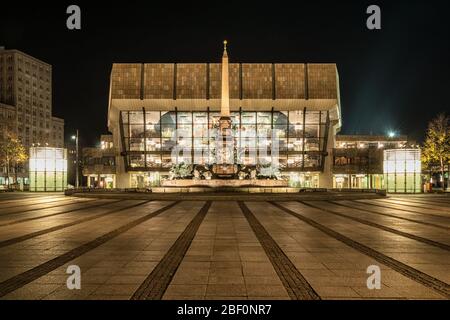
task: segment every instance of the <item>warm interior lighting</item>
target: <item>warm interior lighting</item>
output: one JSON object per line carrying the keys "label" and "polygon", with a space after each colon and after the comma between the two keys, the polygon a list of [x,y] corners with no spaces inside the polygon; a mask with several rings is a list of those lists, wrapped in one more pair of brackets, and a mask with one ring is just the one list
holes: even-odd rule
{"label": "warm interior lighting", "polygon": [[384,150],[384,158],[383,167],[385,178],[386,188],[388,192],[405,193],[414,193],[421,192],[421,159],[420,149],[393,149],[393,150]]}
{"label": "warm interior lighting", "polygon": [[29,166],[30,170],[29,172],[30,176],[30,191],[64,191],[67,185],[67,150],[62,148],[38,147],[31,147],[30,150]]}

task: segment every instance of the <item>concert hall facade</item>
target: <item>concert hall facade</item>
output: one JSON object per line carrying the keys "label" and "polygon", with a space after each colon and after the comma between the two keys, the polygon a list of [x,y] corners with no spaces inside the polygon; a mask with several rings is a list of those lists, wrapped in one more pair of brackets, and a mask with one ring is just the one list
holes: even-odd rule
{"label": "concert hall facade", "polygon": [[[277,179],[286,181],[292,186],[311,188],[333,188],[333,160],[332,153],[335,143],[335,138],[341,127],[341,113],[338,70],[335,64],[277,63],[250,63],[228,62],[228,53],[225,47],[221,63],[116,63],[112,65],[108,114],[108,126],[115,149],[115,187],[122,188],[156,186],[165,180],[172,179],[173,166],[188,165],[194,171],[198,166],[204,172],[217,165],[217,156],[221,147],[213,130],[228,130],[228,141],[237,155],[228,158],[227,167],[236,180],[259,178],[259,169],[276,164]],[[193,174],[193,179],[217,179],[213,172],[209,175]],[[253,167],[256,174],[241,174],[240,169],[250,173]],[[181,147],[183,153],[173,151]]]}

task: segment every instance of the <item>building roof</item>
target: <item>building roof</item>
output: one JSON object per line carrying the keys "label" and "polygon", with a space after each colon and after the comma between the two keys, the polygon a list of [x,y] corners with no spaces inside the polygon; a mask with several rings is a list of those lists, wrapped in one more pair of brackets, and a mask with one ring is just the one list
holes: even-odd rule
{"label": "building roof", "polygon": [[[156,63],[134,64],[121,64],[115,63],[112,68],[111,77],[111,99],[220,99],[221,91],[221,63]],[[307,64],[229,63],[230,99],[336,99],[338,99],[338,77],[336,64]]]}
{"label": "building roof", "polygon": [[53,116],[52,119],[52,121],[60,122],[60,123],[64,124],[64,119],[56,117]]}
{"label": "building roof", "polygon": [[403,135],[392,137],[381,135],[336,135],[336,141],[343,142],[360,142],[358,141],[376,142],[380,141],[387,142],[391,141],[394,142],[406,142],[408,139],[406,135]]}
{"label": "building roof", "polygon": [[0,47],[0,55],[2,54],[6,54],[11,53],[20,55],[24,56],[29,59],[33,60],[40,64],[42,64],[50,68],[50,69],[52,68],[51,64],[45,62],[39,59],[21,51],[16,49],[7,49]]}
{"label": "building roof", "polygon": [[[204,111],[208,107],[212,111],[220,111],[221,97],[221,63],[115,63],[112,67],[110,82],[110,96],[108,122],[109,127],[117,120],[118,110],[172,110],[176,108],[181,111]],[[273,109],[277,111],[298,110],[305,108],[312,110],[330,110],[330,119],[338,121],[339,128],[341,123],[340,106],[339,79],[336,64],[313,64],[291,63],[278,64],[264,63],[229,63],[229,82],[230,110],[266,111]]]}

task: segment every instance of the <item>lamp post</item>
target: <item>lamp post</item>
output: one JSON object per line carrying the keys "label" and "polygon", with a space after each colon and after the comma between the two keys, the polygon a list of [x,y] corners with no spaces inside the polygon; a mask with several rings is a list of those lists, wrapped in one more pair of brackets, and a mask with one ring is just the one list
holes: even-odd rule
{"label": "lamp post", "polygon": [[79,133],[77,128],[76,133],[76,135],[71,136],[72,140],[75,140],[76,146],[76,174],[75,187],[78,188],[79,186]]}

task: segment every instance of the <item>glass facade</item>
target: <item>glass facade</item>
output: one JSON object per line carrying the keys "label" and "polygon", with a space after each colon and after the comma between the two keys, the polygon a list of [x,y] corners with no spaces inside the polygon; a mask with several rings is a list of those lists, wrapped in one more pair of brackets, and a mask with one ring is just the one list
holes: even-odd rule
{"label": "glass facade", "polygon": [[385,187],[387,192],[396,193],[421,193],[421,154],[419,149],[397,149],[395,150],[384,150],[384,163]]}
{"label": "glass facade", "polygon": [[384,176],[381,174],[333,174],[333,188],[338,189],[384,189]]}
{"label": "glass facade", "polygon": [[[220,113],[207,110],[203,112],[151,111],[121,111],[120,118],[122,143],[127,171],[168,171],[174,163],[213,164],[215,159],[217,139],[213,132],[219,126]],[[274,111],[258,112],[244,111],[231,113],[232,127],[233,134],[232,138],[237,151],[233,162],[245,165],[255,165],[272,163],[276,155],[280,170],[294,172],[298,171],[313,172],[323,171],[323,166],[329,123],[329,116],[327,112],[302,110],[300,111]],[[174,158],[172,151],[176,148],[185,152],[176,153]],[[279,150],[277,154],[271,154],[275,147]]]}
{"label": "glass facade", "polygon": [[30,147],[30,154],[29,164],[30,172],[30,191],[64,191],[67,185],[67,150],[60,148],[38,147]]}

